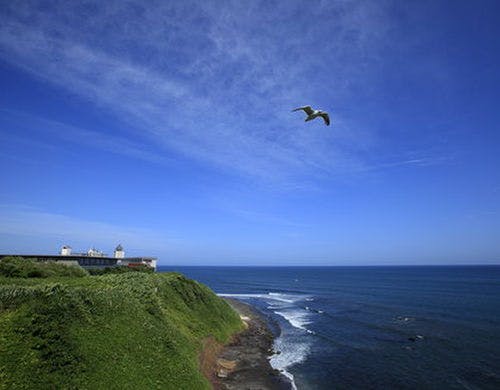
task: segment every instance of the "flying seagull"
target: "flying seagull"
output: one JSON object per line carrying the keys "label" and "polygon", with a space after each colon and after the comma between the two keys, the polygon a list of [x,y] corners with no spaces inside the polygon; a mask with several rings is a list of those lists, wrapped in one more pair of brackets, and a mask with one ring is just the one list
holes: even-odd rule
{"label": "flying seagull", "polygon": [[308,115],[305,121],[309,121],[314,119],[320,116],[322,117],[326,125],[330,125],[330,120],[329,115],[328,113],[321,110],[315,110],[310,107],[312,106],[303,106],[305,107],[300,107],[292,110],[292,112],[300,110],[302,110]]}

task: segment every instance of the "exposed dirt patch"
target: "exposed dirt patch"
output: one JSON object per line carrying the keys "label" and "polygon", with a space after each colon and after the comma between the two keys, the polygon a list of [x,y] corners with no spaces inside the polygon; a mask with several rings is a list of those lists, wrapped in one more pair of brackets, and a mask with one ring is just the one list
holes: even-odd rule
{"label": "exposed dirt patch", "polygon": [[224,346],[220,343],[216,341],[213,337],[209,337],[204,340],[202,350],[200,354],[199,359],[200,368],[203,374],[211,383],[213,388],[216,389],[220,388],[220,384],[215,374],[217,369],[217,361],[218,357],[222,350]]}

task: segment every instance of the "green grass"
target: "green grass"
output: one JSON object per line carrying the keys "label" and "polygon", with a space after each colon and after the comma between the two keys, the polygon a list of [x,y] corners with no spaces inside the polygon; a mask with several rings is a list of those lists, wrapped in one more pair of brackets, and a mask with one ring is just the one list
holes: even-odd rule
{"label": "green grass", "polygon": [[176,273],[156,274],[135,272],[97,276],[34,278],[0,277],[0,389],[31,389],[50,388],[83,389],[209,389],[210,385],[198,370],[198,356],[203,338],[211,336],[222,342],[242,327],[239,316],[221,299],[205,286]]}
{"label": "green grass", "polygon": [[80,277],[87,276],[89,273],[78,265],[67,265],[52,261],[46,262],[39,262],[35,260],[18,257],[9,256],[0,259],[0,276],[23,278],[46,278],[59,276]]}

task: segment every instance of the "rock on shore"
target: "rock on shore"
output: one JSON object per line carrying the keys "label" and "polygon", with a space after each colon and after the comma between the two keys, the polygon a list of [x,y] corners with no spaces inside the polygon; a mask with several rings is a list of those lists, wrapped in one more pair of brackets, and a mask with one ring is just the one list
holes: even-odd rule
{"label": "rock on shore", "polygon": [[254,390],[288,390],[292,388],[290,383],[281,375],[279,371],[272,368],[268,359],[273,353],[273,336],[265,321],[255,309],[248,305],[237,300],[226,298],[227,302],[239,313],[246,326],[246,330],[234,336],[233,340],[219,351],[212,372],[211,382],[216,390],[239,390],[243,389]]}

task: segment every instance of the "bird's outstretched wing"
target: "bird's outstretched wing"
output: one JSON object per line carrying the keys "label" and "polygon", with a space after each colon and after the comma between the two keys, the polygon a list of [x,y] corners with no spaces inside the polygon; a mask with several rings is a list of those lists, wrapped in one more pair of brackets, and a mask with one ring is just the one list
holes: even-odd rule
{"label": "bird's outstretched wing", "polygon": [[311,115],[314,111],[311,107],[312,106],[304,106],[292,110],[292,112],[300,110],[303,110],[307,115]]}
{"label": "bird's outstretched wing", "polygon": [[323,119],[325,123],[325,124],[329,126],[330,124],[330,119],[328,113],[325,112],[325,113],[320,114],[320,115]]}

